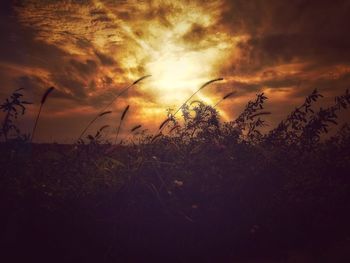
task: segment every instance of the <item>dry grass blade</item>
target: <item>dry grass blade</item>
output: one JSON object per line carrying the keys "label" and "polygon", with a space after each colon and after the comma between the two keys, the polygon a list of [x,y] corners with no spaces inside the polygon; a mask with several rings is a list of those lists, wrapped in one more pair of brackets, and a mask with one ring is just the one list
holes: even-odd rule
{"label": "dry grass blade", "polygon": [[223,80],[223,78],[216,78],[218,79],[213,79],[208,81],[205,83],[194,93],[182,104],[180,108],[178,108],[176,112],[174,114],[175,117],[175,114],[179,112],[182,107],[185,106],[188,101],[201,90],[210,84],[217,81]]}
{"label": "dry grass blade", "polygon": [[121,116],[121,120],[123,120],[125,117],[129,109],[130,105],[127,105],[127,106],[124,110]]}
{"label": "dry grass blade", "polygon": [[221,81],[224,79],[222,78],[217,78],[212,80],[211,80],[203,84],[200,88],[200,90],[214,82]]}
{"label": "dry grass blade", "polygon": [[216,78],[218,79],[214,79],[209,81],[205,83],[195,92],[183,103],[173,115],[175,115],[188,101],[201,90],[205,87],[214,82],[223,80],[223,78]]}
{"label": "dry grass blade", "polygon": [[131,130],[131,132],[133,132],[137,130],[143,126],[141,125],[138,125],[134,126]]}
{"label": "dry grass blade", "polygon": [[152,138],[151,142],[152,144],[155,140],[163,135],[161,131],[160,133],[159,133],[155,136]]}
{"label": "dry grass blade", "polygon": [[171,133],[176,129],[180,128],[180,125],[177,125],[173,127],[169,132],[170,133]]}
{"label": "dry grass blade", "polygon": [[203,102],[199,100],[195,100],[191,102],[190,105],[192,105],[196,103],[199,104],[203,104]]}
{"label": "dry grass blade", "polygon": [[223,100],[224,100],[234,95],[235,93],[236,95],[236,91],[232,91],[234,92],[231,92],[225,95],[222,99]]}
{"label": "dry grass blade", "polygon": [[236,91],[232,91],[234,92],[231,92],[227,94],[220,100],[214,105],[214,108],[218,105],[223,101],[231,97],[236,94]]}
{"label": "dry grass blade", "polygon": [[159,128],[160,131],[164,126],[165,125],[172,119],[170,118],[168,118],[162,122]]}
{"label": "dry grass blade", "polygon": [[82,139],[81,138],[92,124],[99,118],[105,115],[112,113],[112,111],[105,111],[103,112],[102,112],[97,115],[96,116],[93,120],[90,121],[90,122],[85,128],[79,137],[78,140]]}
{"label": "dry grass blade", "polygon": [[116,145],[117,141],[119,134],[122,123],[129,109],[130,105],[127,105],[122,114],[121,117],[117,131],[116,137],[115,139],[115,143]]}
{"label": "dry grass blade", "polygon": [[205,87],[214,82],[215,82],[223,80],[223,78],[216,78],[218,79],[214,79],[209,81],[205,83],[195,92],[182,104],[174,114],[175,115],[188,101],[201,90]]}
{"label": "dry grass blade", "polygon": [[51,87],[46,90],[46,91],[43,95],[42,99],[41,100],[41,104],[44,104],[48,96],[55,88],[53,87]]}
{"label": "dry grass blade", "polygon": [[109,125],[106,125],[102,126],[99,130],[99,132],[101,132],[105,129],[109,127]]}
{"label": "dry grass blade", "polygon": [[105,125],[101,127],[97,132],[95,136],[95,138],[98,138],[101,134],[101,132],[105,129],[109,127],[109,125]]}
{"label": "dry grass blade", "polygon": [[151,75],[147,75],[145,76],[144,76],[133,82],[133,85],[135,85],[141,81],[149,77],[151,77]]}
{"label": "dry grass blade", "polygon": [[113,112],[111,111],[104,111],[106,112],[102,112],[97,116],[100,117],[101,117],[107,114],[109,114]]}
{"label": "dry grass blade", "polygon": [[[101,112],[105,112],[118,98],[132,87],[138,83],[146,78],[150,77],[152,75],[146,75],[148,76],[144,76],[138,79],[124,89],[120,92],[113,98],[111,102],[104,107]],[[79,141],[85,133],[92,124],[99,116],[98,114],[84,129],[80,135],[78,139]]]}
{"label": "dry grass blade", "polygon": [[31,138],[30,140],[32,143],[34,136],[37,126],[38,122],[42,109],[42,108],[48,97],[51,92],[56,88],[53,87],[51,87],[47,89],[43,95],[41,101],[38,113],[36,117],[34,126],[32,132]]}

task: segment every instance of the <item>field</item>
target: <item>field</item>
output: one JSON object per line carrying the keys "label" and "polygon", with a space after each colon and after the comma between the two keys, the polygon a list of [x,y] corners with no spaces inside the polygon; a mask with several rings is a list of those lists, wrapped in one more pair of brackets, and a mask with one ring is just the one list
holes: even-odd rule
{"label": "field", "polygon": [[[177,112],[172,113],[161,125],[157,134],[144,133],[139,125],[129,130],[134,134],[133,141],[119,142],[121,138],[111,141],[104,138],[104,127],[97,131],[86,128],[76,143],[69,145],[32,143],[35,128],[30,136],[23,135],[15,125],[14,119],[20,116],[27,103],[18,90],[0,107],[5,113],[0,135],[3,141],[0,146],[0,216],[2,257],[8,258],[4,262],[30,261],[41,262],[350,262],[350,177],[350,126],[346,123],[338,123],[338,115],[350,106],[350,95],[348,91],[335,99],[334,105],[319,109],[314,105],[322,95],[316,90],[275,128],[263,133],[265,115],[271,114],[263,108],[267,97],[262,93],[249,102],[237,119],[226,123],[221,122],[216,108],[197,101],[186,101]],[[40,109],[44,108],[48,96],[53,89],[49,89],[43,96]],[[330,126],[338,128],[334,134],[327,134]],[[120,120],[120,127],[128,111],[126,107]],[[95,119],[110,113],[103,110]],[[40,112],[36,121],[40,121]],[[222,99],[229,99],[229,94]]]}

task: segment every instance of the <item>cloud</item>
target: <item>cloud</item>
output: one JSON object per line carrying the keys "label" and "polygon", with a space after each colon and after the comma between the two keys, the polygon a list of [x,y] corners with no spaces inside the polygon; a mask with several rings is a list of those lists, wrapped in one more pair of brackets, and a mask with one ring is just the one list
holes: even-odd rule
{"label": "cloud", "polygon": [[112,57],[102,53],[103,52],[100,52],[96,50],[95,53],[95,54],[103,65],[107,66],[111,66],[116,64],[115,60]]}
{"label": "cloud", "polygon": [[285,63],[294,60],[312,60],[318,63],[330,63],[349,62],[350,54],[350,37],[347,31],[346,25],[350,24],[350,18],[345,11],[350,9],[350,5],[348,1],[304,1],[296,0],[285,2],[275,0],[265,1],[258,0],[252,1],[247,1],[235,0],[226,2],[226,9],[221,20],[234,35],[249,35],[249,40],[245,42],[241,42],[239,46],[240,50],[248,50],[247,58],[248,62],[254,60],[256,64],[261,64],[260,67],[277,63]]}
{"label": "cloud", "polygon": [[23,75],[15,79],[18,88],[21,88],[27,90],[31,92],[35,91],[39,86],[41,89],[45,89],[46,87],[46,82],[42,79],[39,77],[34,75],[34,76]]}
{"label": "cloud", "polygon": [[[165,100],[171,101],[182,92],[187,96],[197,84],[222,75],[226,82],[207,89],[198,95],[211,102],[234,89],[238,91],[234,103],[242,105],[256,92],[265,91],[279,98],[288,93],[290,103],[298,102],[316,86],[329,95],[338,93],[349,85],[350,63],[350,37],[348,33],[350,2],[343,0],[293,0],[289,1],[271,0],[258,0],[170,1],[153,0],[144,2],[133,0],[122,1],[102,0],[57,1],[29,0],[24,1],[2,1],[0,8],[0,70],[0,80],[8,85],[0,94],[7,94],[16,87],[25,87],[34,96],[39,96],[49,86],[54,85],[57,89],[53,96],[51,112],[62,117],[66,114],[81,112],[88,108],[90,113],[109,102],[111,97],[140,76],[151,72],[154,76],[145,84],[121,97],[114,110],[120,110],[124,104],[131,101],[137,105],[135,112],[149,116],[150,122],[170,105],[160,103]],[[189,84],[182,90],[168,88],[180,79]],[[225,113],[230,114],[229,109],[236,106],[225,101]],[[59,103],[64,104],[65,110],[59,115],[60,107]],[[277,99],[270,107],[276,108],[277,103]],[[169,57],[173,65],[167,64]],[[289,90],[285,94],[280,90]]]}
{"label": "cloud", "polygon": [[72,59],[71,58],[70,63],[74,68],[79,75],[80,73],[80,76],[87,76],[95,73],[97,69],[97,65],[95,61],[90,59],[87,59],[84,64],[84,62],[80,62],[74,59]]}

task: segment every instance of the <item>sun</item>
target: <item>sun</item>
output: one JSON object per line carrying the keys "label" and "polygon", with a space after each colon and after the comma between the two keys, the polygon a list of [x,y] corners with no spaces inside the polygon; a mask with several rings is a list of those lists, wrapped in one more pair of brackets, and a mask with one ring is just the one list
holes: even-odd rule
{"label": "sun", "polygon": [[[219,45],[213,45],[200,48],[194,43],[183,43],[176,34],[170,35],[159,30],[157,39],[153,39],[150,45],[153,49],[147,59],[144,67],[147,74],[151,74],[152,78],[145,87],[153,96],[157,102],[169,105],[176,105],[180,104],[184,101],[196,90],[204,83],[209,80],[218,77],[220,67],[220,63],[224,60],[227,53],[226,49]],[[211,102],[211,98],[208,94],[200,93],[198,95],[200,99],[206,102]]]}
{"label": "sun", "polygon": [[[166,18],[168,25],[164,25],[157,19],[141,23],[137,23],[124,26],[129,38],[133,38],[133,42],[129,43],[127,52],[119,60],[124,68],[127,69],[129,78],[136,79],[141,75],[152,75],[152,78],[148,79],[146,84],[141,86],[142,91],[151,96],[157,104],[167,107],[181,105],[186,99],[204,83],[215,78],[220,77],[220,71],[223,61],[229,57],[232,50],[232,38],[224,32],[212,30],[212,26],[216,23],[217,16],[209,14],[200,6],[194,5],[189,8],[183,3],[175,2],[177,13],[172,14],[170,11]],[[195,96],[201,100],[208,103],[212,102],[212,95],[208,92],[202,92]],[[197,37],[195,29],[200,28],[201,35]],[[137,70],[141,67],[136,66],[141,62],[142,73]]]}
{"label": "sun", "polygon": [[153,77],[150,86],[152,86],[152,92],[158,101],[165,103],[179,103],[187,97],[203,82],[212,77],[211,66],[204,58],[202,53],[187,50],[182,47],[171,44],[168,44],[158,51],[154,58],[151,58],[149,62],[146,65],[146,71],[150,73]]}

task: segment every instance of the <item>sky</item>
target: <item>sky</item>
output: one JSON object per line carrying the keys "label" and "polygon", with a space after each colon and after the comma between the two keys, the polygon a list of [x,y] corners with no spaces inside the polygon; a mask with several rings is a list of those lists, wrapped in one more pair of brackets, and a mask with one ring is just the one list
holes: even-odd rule
{"label": "sky", "polygon": [[87,133],[93,133],[103,125],[110,125],[107,136],[113,136],[124,108],[131,105],[120,134],[127,137],[132,126],[139,125],[153,133],[167,115],[167,109],[176,109],[205,82],[222,76],[223,81],[214,83],[204,89],[194,98],[213,105],[229,92],[236,91],[235,96],[219,104],[217,108],[223,121],[230,121],[238,115],[246,103],[258,93],[263,92],[269,97],[266,108],[273,113],[266,118],[271,128],[303,101],[306,95],[316,88],[325,96],[324,103],[330,103],[334,96],[342,94],[350,84],[350,36],[348,30],[350,23],[350,1],[302,0],[242,0],[186,1],[86,0],[65,1],[51,0],[15,0],[0,2],[0,96],[1,102],[16,89],[22,88],[26,99],[34,103],[18,123],[25,133],[30,131],[43,93],[50,86],[56,87],[44,107],[37,131],[36,140],[42,142],[61,142],[66,143],[74,141],[89,122],[120,91],[138,78],[147,75],[153,75],[133,87],[111,106],[112,113],[101,118]]}

